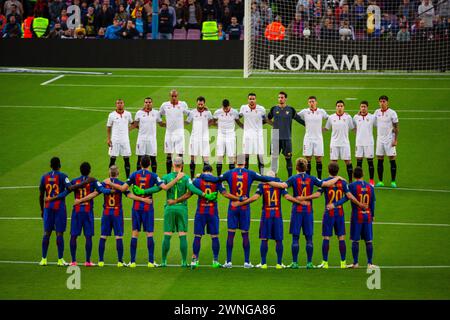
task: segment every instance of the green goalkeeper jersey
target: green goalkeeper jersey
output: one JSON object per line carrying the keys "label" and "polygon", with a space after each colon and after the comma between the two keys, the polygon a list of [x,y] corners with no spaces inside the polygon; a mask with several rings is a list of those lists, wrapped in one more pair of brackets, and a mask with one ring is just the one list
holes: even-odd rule
{"label": "green goalkeeper jersey", "polygon": [[[202,191],[194,186],[191,179],[187,176],[185,176],[177,182],[174,186],[167,191],[167,200],[175,200],[187,193],[189,191],[199,196],[203,195]],[[170,182],[175,179],[178,173],[176,172],[172,172],[162,177],[161,181],[165,184],[171,183]],[[175,204],[175,206],[183,206],[187,207],[187,200],[179,203]]]}

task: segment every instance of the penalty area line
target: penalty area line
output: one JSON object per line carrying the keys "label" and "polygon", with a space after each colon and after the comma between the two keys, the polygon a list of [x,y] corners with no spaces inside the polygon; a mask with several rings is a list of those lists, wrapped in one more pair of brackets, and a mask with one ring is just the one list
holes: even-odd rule
{"label": "penalty area line", "polygon": [[57,76],[51,79],[40,84],[42,86],[48,85],[49,84],[59,79],[64,77],[64,75],[61,75]]}

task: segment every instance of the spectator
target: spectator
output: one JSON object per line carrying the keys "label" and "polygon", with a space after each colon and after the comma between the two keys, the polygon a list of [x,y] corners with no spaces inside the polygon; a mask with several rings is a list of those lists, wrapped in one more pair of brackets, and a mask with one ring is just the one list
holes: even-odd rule
{"label": "spectator", "polygon": [[407,28],[406,25],[401,25],[400,30],[398,32],[396,37],[397,41],[404,42],[410,41],[411,39],[410,33]]}
{"label": "spectator", "polygon": [[176,18],[176,23],[175,28],[178,29],[184,28],[185,24],[184,15],[185,8],[184,4],[184,0],[177,0],[175,8]]}
{"label": "spectator", "polygon": [[94,7],[90,6],[87,13],[82,19],[82,23],[85,29],[85,36],[88,37],[95,37],[96,35],[96,26],[97,26],[95,13],[94,12]]}
{"label": "spectator", "polygon": [[171,5],[170,0],[164,0],[163,3],[165,3],[167,5],[169,12],[169,14],[171,15],[172,25],[174,29],[177,24],[176,17],[177,17],[175,8]]}
{"label": "spectator", "polygon": [[103,3],[100,10],[97,14],[96,20],[98,29],[99,28],[105,28],[111,25],[112,25],[115,14],[113,9],[106,3]]}
{"label": "spectator", "polygon": [[354,19],[353,23],[354,29],[355,27],[356,32],[360,32],[364,30],[366,23],[366,9],[363,0],[355,0],[355,2],[352,9],[353,19]]}
{"label": "spectator", "polygon": [[98,30],[97,34],[96,39],[104,39],[105,37],[105,29],[107,28],[100,27]]}
{"label": "spectator", "polygon": [[85,0],[81,3],[80,16],[83,17],[88,13],[88,4],[86,0]]}
{"label": "spectator", "polygon": [[217,26],[218,26],[218,40],[226,40],[226,34],[223,30],[223,24],[219,22]]}
{"label": "spectator", "polygon": [[213,0],[207,0],[206,4],[203,6],[202,13],[202,17],[203,21],[202,22],[206,21],[217,20],[218,16],[218,10],[216,6],[213,2]]}
{"label": "spectator", "polygon": [[124,25],[129,18],[129,16],[128,12],[127,12],[124,4],[120,4],[119,7],[118,12],[116,16],[118,19],[120,24],[123,25]]}
{"label": "spectator", "polygon": [[425,23],[419,16],[414,26],[412,26],[412,40],[417,41],[424,41],[428,40],[428,31],[426,27],[425,29]]}
{"label": "spectator", "polygon": [[10,13],[6,15],[7,20],[9,21],[9,17],[14,15],[16,22],[20,24],[22,21],[22,16],[19,12],[15,4],[12,4],[10,8]]}
{"label": "spectator", "polygon": [[119,33],[121,29],[120,22],[120,21],[117,17],[113,19],[113,24],[107,27],[105,33],[105,39],[113,40],[117,40],[121,38]]}
{"label": "spectator", "polygon": [[354,36],[348,20],[344,20],[340,22],[339,34],[340,40],[344,41],[353,40],[354,40]]}
{"label": "spectator", "polygon": [[351,18],[350,13],[350,9],[348,4],[344,4],[339,11],[339,17],[338,21],[340,22],[341,21],[346,20],[350,21]]}
{"label": "spectator", "polygon": [[232,14],[234,17],[235,15],[237,19],[239,24],[242,24],[243,22],[245,8],[244,10],[244,4],[243,0],[235,0],[234,6],[233,7]]}
{"label": "spectator", "polygon": [[284,39],[285,37],[285,28],[283,25],[279,16],[275,16],[275,21],[271,23],[266,27],[265,32],[264,34],[266,39],[270,41],[279,41]]}
{"label": "spectator", "polygon": [[266,1],[261,1],[260,8],[261,23],[261,27],[264,31],[266,27],[266,26],[273,22],[273,18],[272,9],[269,7]]}
{"label": "spectator", "polygon": [[441,16],[440,16],[436,25],[435,26],[435,40],[444,40],[448,39],[449,24],[448,21],[447,17]]}
{"label": "spectator", "polygon": [[53,0],[53,2],[49,5],[49,9],[50,21],[55,23],[60,16],[62,10],[66,7],[65,3],[62,2],[62,0]]}
{"label": "spectator", "polygon": [[185,25],[186,29],[200,29],[200,24],[202,20],[202,10],[199,4],[194,0],[188,0],[188,4],[185,8],[184,13],[184,19],[187,23]]}
{"label": "spectator", "polygon": [[159,39],[163,39],[170,40],[173,38],[173,16],[170,14],[169,9],[167,3],[163,3],[159,14]]}
{"label": "spectator", "polygon": [[320,39],[323,40],[337,40],[337,33],[330,19],[326,18],[328,19],[325,19],[324,23],[320,30]]}
{"label": "spectator", "polygon": [[409,24],[412,24],[415,19],[416,13],[416,11],[413,3],[410,2],[410,0],[403,0],[403,3],[399,6],[398,11],[398,16],[405,16],[408,21]]}
{"label": "spectator", "polygon": [[309,12],[305,6],[304,5],[301,5],[297,6],[296,12],[300,14],[302,18],[303,21],[309,21],[310,15],[309,17]]}
{"label": "spectator", "polygon": [[16,20],[16,19],[15,15],[10,15],[8,21],[3,29],[2,34],[3,34],[2,38],[21,38],[22,34],[22,31],[20,25]]}
{"label": "spectator", "polygon": [[[232,15],[230,7],[225,7],[225,8],[221,17],[221,23],[222,23],[225,30],[227,30],[229,25],[231,24],[231,21]],[[253,18],[253,11],[252,13],[252,20]],[[252,27],[253,25],[253,19],[252,21]],[[259,10],[258,13],[259,15]]]}
{"label": "spectator", "polygon": [[425,28],[429,29],[433,28],[433,22],[434,16],[435,14],[433,5],[430,0],[424,0],[420,6],[419,4],[418,10],[418,14],[420,18],[424,21],[424,24]]}
{"label": "spectator", "polygon": [[13,9],[11,8],[15,7],[16,9],[16,13],[21,17],[23,17],[24,11],[24,9],[22,3],[18,0],[6,0],[4,4],[4,12],[6,17],[7,17],[11,14]]}
{"label": "spectator", "polygon": [[85,39],[86,37],[86,29],[82,26],[84,25],[81,25],[75,29],[74,34],[74,38],[77,39]]}
{"label": "spectator", "polygon": [[289,39],[299,39],[303,37],[304,21],[302,20],[302,16],[300,13],[296,13],[294,18],[289,25],[287,29],[287,31]]}
{"label": "spectator", "polygon": [[228,27],[227,31],[225,32],[228,34],[229,38],[229,40],[240,40],[241,35],[242,31],[242,27],[241,26],[238,22],[237,17],[233,16],[231,19],[231,23]]}
{"label": "spectator", "polygon": [[148,24],[146,20],[143,16],[143,12],[138,10],[135,15],[136,16],[134,20],[133,18],[133,23],[137,32],[138,32],[139,38],[145,38],[147,33],[148,33]]}
{"label": "spectator", "polygon": [[3,36],[2,32],[5,27],[7,23],[7,19],[6,19],[5,15],[2,14],[2,9],[0,6],[0,36]]}
{"label": "spectator", "polygon": [[440,17],[442,17],[446,19],[450,18],[450,1],[446,1],[444,2],[439,4],[438,11],[439,18]]}
{"label": "spectator", "polygon": [[[35,5],[34,7],[34,11],[36,12],[40,12],[42,15],[42,17],[49,18],[50,18],[49,12],[48,1],[46,0],[37,0]],[[74,1],[78,1],[80,0],[76,0]],[[76,4],[75,2],[74,4]]]}
{"label": "spectator", "polygon": [[56,22],[53,29],[50,32],[48,36],[48,38],[53,39],[60,39],[63,37],[64,33],[63,29],[62,28],[60,23],[58,22]]}
{"label": "spectator", "polygon": [[122,28],[119,32],[120,35],[122,39],[133,39],[138,37],[139,35],[139,34],[134,25],[132,20],[128,20],[126,24]]}
{"label": "spectator", "polygon": [[308,39],[312,37],[312,33],[309,25],[309,22],[305,22],[304,25],[303,33],[303,37],[306,39]]}

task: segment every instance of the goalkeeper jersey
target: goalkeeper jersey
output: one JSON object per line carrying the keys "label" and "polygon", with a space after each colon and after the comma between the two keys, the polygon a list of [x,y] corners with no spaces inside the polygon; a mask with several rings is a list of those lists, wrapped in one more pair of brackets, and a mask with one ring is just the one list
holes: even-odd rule
{"label": "goalkeeper jersey", "polygon": [[[167,191],[167,200],[175,200],[179,198],[185,194],[190,191],[194,194],[201,196],[203,193],[202,191],[194,186],[191,179],[189,177],[185,176],[177,182],[174,186]],[[162,177],[163,184],[167,184],[175,179],[178,173],[176,172],[172,172]],[[187,200],[179,203],[175,204],[175,206],[183,206],[187,207]]]}

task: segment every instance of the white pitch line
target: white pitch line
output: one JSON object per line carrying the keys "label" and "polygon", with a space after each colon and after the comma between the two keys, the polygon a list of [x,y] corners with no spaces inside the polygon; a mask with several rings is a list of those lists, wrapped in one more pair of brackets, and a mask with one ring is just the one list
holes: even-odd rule
{"label": "white pitch line", "polygon": [[[444,265],[425,265],[423,266],[377,266],[381,269],[445,269],[450,268],[450,266]],[[0,260],[0,264],[19,264],[34,265],[38,266],[40,264],[36,261],[31,261],[9,260]],[[168,264],[167,267],[174,268],[181,268],[181,265],[172,264]],[[199,265],[199,267],[206,268],[212,268],[212,265]],[[147,269],[147,264],[136,264],[136,266],[141,267],[146,267]],[[105,262],[105,266],[111,266],[116,267],[116,264],[106,263]],[[340,266],[329,266],[329,268],[334,269],[340,269]],[[233,268],[243,268],[243,265],[233,265]],[[56,265],[56,262],[48,262],[48,265]],[[300,266],[299,269],[306,269],[306,266]],[[270,268],[275,268],[275,266],[267,266]],[[363,270],[366,269],[362,267],[359,269]],[[83,267],[81,262],[79,266]],[[159,269],[165,269],[163,268],[156,268]],[[251,268],[257,270],[257,268]],[[286,270],[290,270],[288,267]],[[88,267],[91,268],[93,267]]]}
{"label": "white pitch line", "polygon": [[[410,226],[414,226],[435,227],[450,227],[450,224],[443,224],[421,223],[412,223],[392,222],[373,222],[373,224],[378,225],[391,225]],[[39,217],[0,217],[0,221],[3,220],[7,221],[9,220],[14,221],[19,220],[43,220]],[[164,221],[164,218],[154,218],[155,221]],[[250,219],[251,222],[260,222],[260,219]],[[314,223],[318,224],[322,224],[322,220],[315,220]],[[131,221],[131,218],[124,217],[124,221]],[[227,219],[221,218],[220,221],[223,222],[227,222]],[[93,219],[100,221],[102,218],[97,217]],[[283,220],[284,223],[289,223],[291,220]],[[188,221],[194,221],[194,218],[189,218]],[[350,222],[346,220],[345,224],[350,224]],[[66,219],[71,220],[71,218],[69,217]]]}
{"label": "white pitch line", "polygon": [[40,84],[42,86],[48,85],[49,84],[59,79],[64,77],[64,75],[61,75],[57,76],[51,79]]}
{"label": "white pitch line", "polygon": [[[213,89],[240,89],[244,88],[261,89],[315,89],[338,90],[407,90],[429,90],[436,91],[443,90],[445,91],[450,90],[450,87],[434,88],[436,87],[425,88],[409,87],[411,88],[399,87],[336,87],[314,86],[214,86],[192,85],[177,85],[175,87],[180,88],[190,88]],[[137,85],[115,84],[52,84],[48,86],[69,87],[109,87],[132,88],[174,88],[175,85],[166,86],[168,85],[143,85],[135,84]]]}

